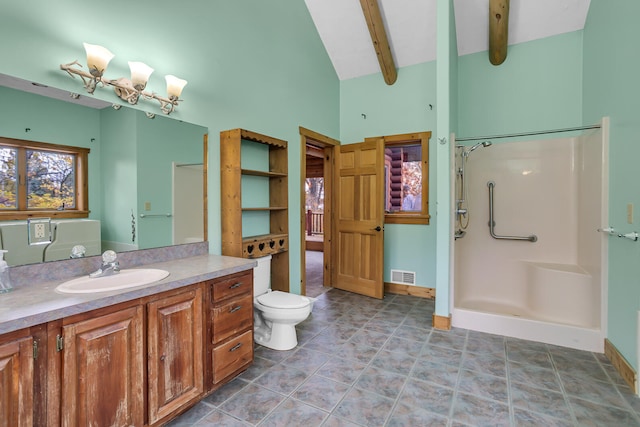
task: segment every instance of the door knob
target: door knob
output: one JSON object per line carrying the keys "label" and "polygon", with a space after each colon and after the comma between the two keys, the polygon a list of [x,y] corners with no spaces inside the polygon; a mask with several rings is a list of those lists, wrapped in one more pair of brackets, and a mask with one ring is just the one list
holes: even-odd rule
{"label": "door knob", "polygon": [[374,228],[371,230],[377,231],[378,231],[378,232],[382,230],[381,226],[378,226]]}

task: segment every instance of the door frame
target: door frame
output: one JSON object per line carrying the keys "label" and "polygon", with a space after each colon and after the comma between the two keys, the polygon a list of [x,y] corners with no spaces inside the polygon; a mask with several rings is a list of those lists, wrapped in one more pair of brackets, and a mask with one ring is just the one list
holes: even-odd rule
{"label": "door frame", "polygon": [[306,148],[307,144],[324,149],[325,153],[323,176],[324,180],[325,201],[324,214],[323,259],[324,272],[323,277],[323,285],[327,287],[332,287],[331,278],[332,264],[334,257],[331,243],[333,239],[333,223],[332,219],[333,215],[333,182],[334,150],[336,146],[340,146],[340,141],[334,139],[300,126],[299,129],[301,145],[300,150],[300,208],[301,252],[301,278],[300,289],[301,295],[306,295],[306,252],[305,230],[306,226],[305,197],[306,161]]}

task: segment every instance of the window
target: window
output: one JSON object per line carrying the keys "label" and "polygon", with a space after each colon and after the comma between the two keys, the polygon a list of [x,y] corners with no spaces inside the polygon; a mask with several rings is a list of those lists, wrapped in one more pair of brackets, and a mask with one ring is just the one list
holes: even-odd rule
{"label": "window", "polygon": [[0,138],[0,220],[24,219],[31,217],[75,218],[88,216],[87,173],[87,162],[89,149],[5,138]]}
{"label": "window", "polygon": [[428,160],[429,148],[428,143],[432,132],[417,133],[388,136],[384,136],[385,150],[385,223],[422,224],[429,224],[428,195]]}

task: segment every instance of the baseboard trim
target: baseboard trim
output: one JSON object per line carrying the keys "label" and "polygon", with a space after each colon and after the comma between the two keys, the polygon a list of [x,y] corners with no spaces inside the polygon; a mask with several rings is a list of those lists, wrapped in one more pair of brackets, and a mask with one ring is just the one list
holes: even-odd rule
{"label": "baseboard trim", "polygon": [[433,328],[441,330],[450,330],[451,328],[451,315],[447,316],[442,316],[436,315],[435,312],[432,316],[432,320]]}
{"label": "baseboard trim", "polygon": [[637,395],[637,373],[624,357],[618,350],[609,340],[605,338],[604,343],[604,349],[606,357],[610,360],[612,364],[625,381],[633,391]]}
{"label": "baseboard trim", "polygon": [[435,299],[435,288],[429,288],[416,286],[401,284],[384,282],[385,293],[403,295],[407,295],[431,299]]}

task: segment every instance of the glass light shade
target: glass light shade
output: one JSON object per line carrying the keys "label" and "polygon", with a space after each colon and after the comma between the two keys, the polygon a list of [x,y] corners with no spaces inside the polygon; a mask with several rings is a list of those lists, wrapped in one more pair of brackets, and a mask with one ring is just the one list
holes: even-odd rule
{"label": "glass light shade", "polygon": [[187,80],[180,79],[172,75],[167,75],[165,76],[167,87],[167,93],[170,99],[173,98],[178,99],[184,87],[187,83]]}
{"label": "glass light shade", "polygon": [[134,87],[138,90],[144,89],[146,85],[151,74],[153,73],[154,69],[141,62],[132,62],[128,62],[130,68],[131,74],[131,80]]}
{"label": "glass light shade", "polygon": [[102,46],[83,43],[87,56],[87,63],[89,70],[91,74],[97,77],[102,76],[102,75],[106,69],[109,62],[115,56],[110,51]]}

